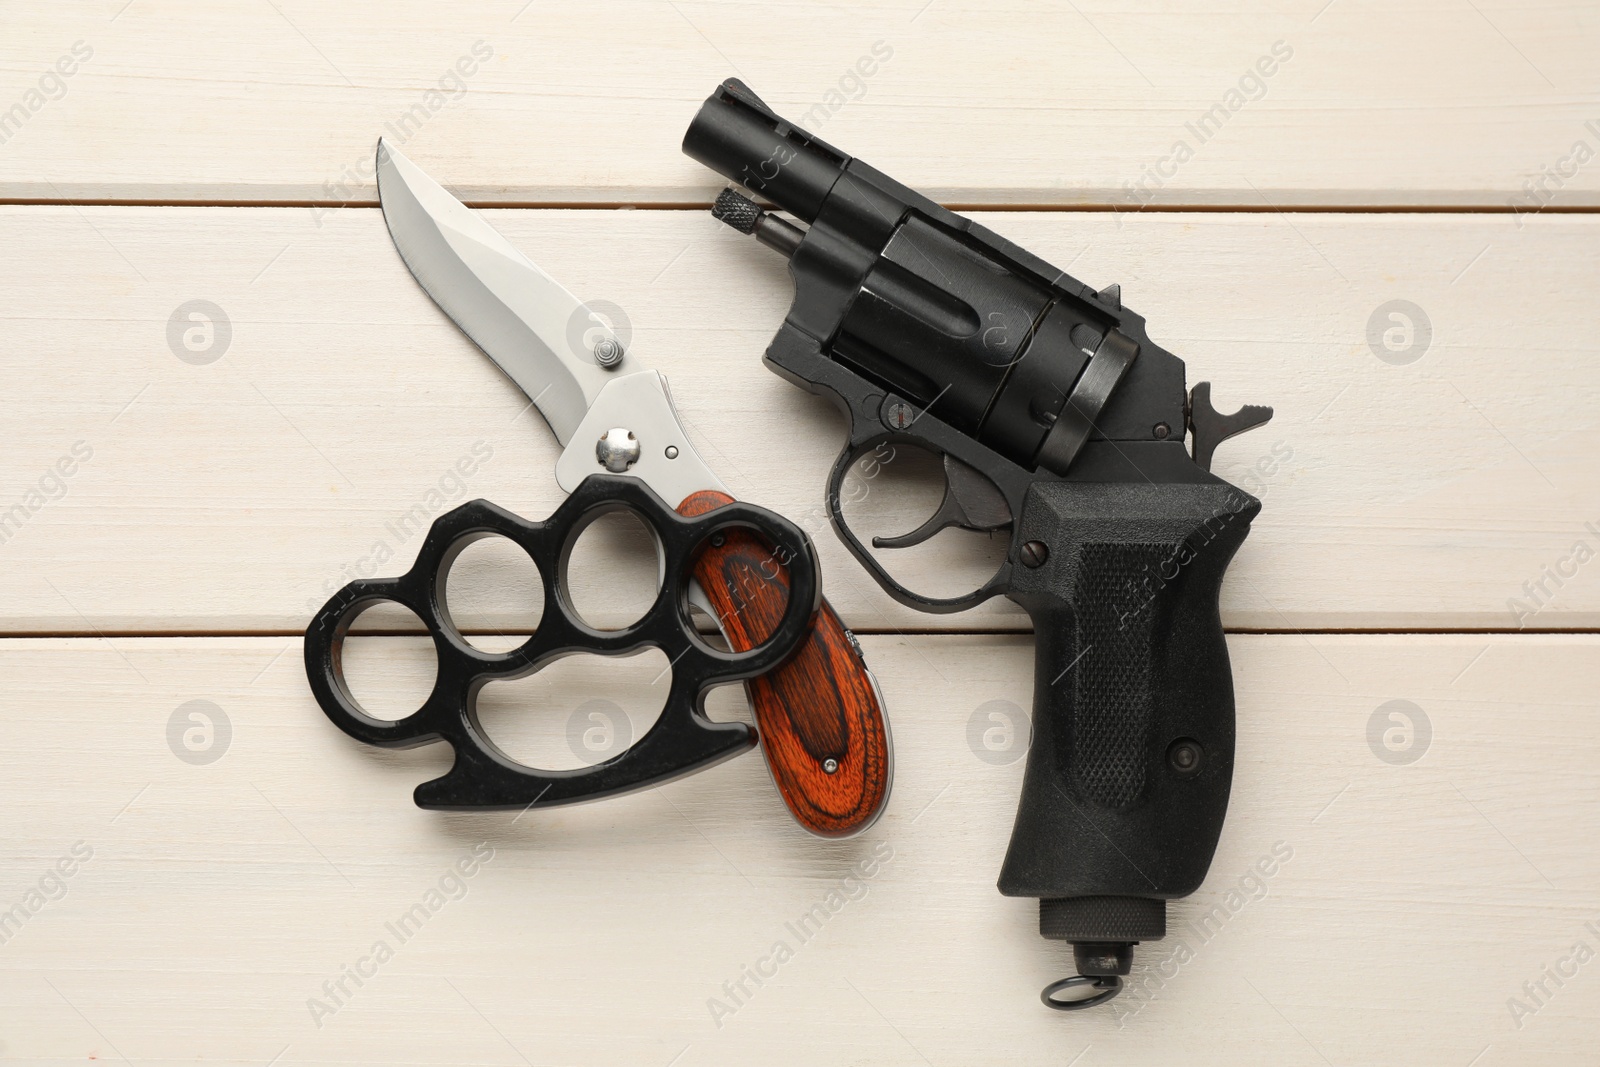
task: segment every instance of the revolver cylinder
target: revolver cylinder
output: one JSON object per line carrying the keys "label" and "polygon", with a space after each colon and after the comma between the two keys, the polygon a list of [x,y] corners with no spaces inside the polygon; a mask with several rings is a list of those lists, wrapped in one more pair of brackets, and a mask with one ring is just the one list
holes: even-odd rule
{"label": "revolver cylinder", "polygon": [[918,196],[773,115],[730,82],[703,107],[683,140],[686,153],[811,225],[807,232],[764,212],[752,201],[728,189],[713,208],[717,217],[789,256],[798,294],[790,320],[812,334],[833,359],[938,417],[1027,470],[1043,467],[1064,475],[1139,346],[1113,343],[1106,363],[1117,373],[1098,376],[1100,388],[1074,393],[1104,341],[1116,331],[1118,320],[1095,294],[1076,293],[1057,285],[983,235],[945,225],[913,209]]}

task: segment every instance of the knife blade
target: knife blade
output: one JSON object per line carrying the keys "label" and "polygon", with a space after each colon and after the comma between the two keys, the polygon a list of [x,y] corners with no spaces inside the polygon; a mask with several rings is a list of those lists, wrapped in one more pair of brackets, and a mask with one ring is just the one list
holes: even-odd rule
{"label": "knife blade", "polygon": [[[592,472],[624,473],[642,480],[683,514],[698,515],[734,499],[689,443],[663,375],[647,368],[606,326],[590,321],[585,306],[489,225],[396,149],[380,140],[377,149],[377,180],[383,215],[399,255],[425,292],[532,401],[565,449],[556,464],[557,482],[569,493]],[[845,838],[874,822],[886,804],[892,776],[892,755],[881,695],[853,636],[825,600],[804,643],[783,667],[745,683],[769,769],[787,808],[802,827],[820,836]],[[723,544],[701,554],[693,576],[730,646],[739,652],[762,642],[775,626],[787,599],[787,576],[760,540],[742,531],[730,531]]]}

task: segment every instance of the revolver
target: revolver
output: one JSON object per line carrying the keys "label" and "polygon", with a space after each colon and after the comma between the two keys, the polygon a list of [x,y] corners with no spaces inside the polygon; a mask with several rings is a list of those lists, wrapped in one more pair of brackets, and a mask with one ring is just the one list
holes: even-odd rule
{"label": "revolver", "polygon": [[[1023,607],[1034,623],[1036,659],[1031,740],[1015,824],[997,886],[1003,895],[1038,898],[1040,934],[1072,943],[1077,974],[1047,986],[1041,997],[1050,1008],[1075,1009],[1110,1000],[1131,968],[1134,944],[1165,936],[1166,902],[1199,888],[1217,845],[1230,791],[1235,731],[1232,677],[1219,612],[1219,585],[1261,502],[1209,472],[1218,442],[1269,420],[1272,409],[1251,405],[1225,416],[1211,406],[1209,382],[1186,391],[1184,362],[1148,339],[1144,318],[1122,306],[1117,284],[1097,291],[983,227],[929,200],[777,115],[743,83],[731,78],[705,101],[682,141],[685,153],[798,221],[778,216],[730,186],[715,201],[714,216],[788,258],[794,301],[763,359],[782,378],[836,402],[849,420],[849,438],[830,474],[826,499],[830,523],[851,552],[895,601],[929,613],[958,612],[1000,594]],[[902,443],[943,456],[943,502],[923,525],[902,536],[872,539],[879,550],[915,546],[949,526],[1006,535],[1007,554],[989,580],[965,596],[927,598],[902,585],[849,528],[841,488],[854,463],[874,450]]]}

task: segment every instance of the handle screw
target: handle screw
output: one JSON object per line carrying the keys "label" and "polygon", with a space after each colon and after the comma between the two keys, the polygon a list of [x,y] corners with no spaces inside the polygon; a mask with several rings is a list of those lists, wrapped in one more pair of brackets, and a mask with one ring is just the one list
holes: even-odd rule
{"label": "handle screw", "polygon": [[882,410],[882,420],[888,428],[895,430],[905,430],[915,421],[916,416],[910,405],[902,401],[897,400],[889,403]]}
{"label": "handle screw", "polygon": [[622,360],[624,353],[622,346],[613,338],[602,338],[594,344],[592,351],[596,361],[602,368],[610,369],[618,365]]}
{"label": "handle screw", "polygon": [[1153,428],[1153,435],[1156,440],[1165,440],[1170,436],[1171,430],[1170,426],[1164,422],[1158,422]]}
{"label": "handle screw", "polygon": [[1198,772],[1202,762],[1204,750],[1200,743],[1192,739],[1184,738],[1173,743],[1168,750],[1168,760],[1173,771],[1182,777],[1189,777]]}
{"label": "handle screw", "polygon": [[839,764],[837,760],[832,758],[828,758],[823,762],[822,767],[825,773],[831,775],[837,772],[839,768]]}
{"label": "handle screw", "polygon": [[1037,540],[1032,540],[1025,543],[1020,550],[1020,560],[1027,568],[1036,568],[1043,565],[1047,561],[1049,554],[1048,546],[1044,542]]}

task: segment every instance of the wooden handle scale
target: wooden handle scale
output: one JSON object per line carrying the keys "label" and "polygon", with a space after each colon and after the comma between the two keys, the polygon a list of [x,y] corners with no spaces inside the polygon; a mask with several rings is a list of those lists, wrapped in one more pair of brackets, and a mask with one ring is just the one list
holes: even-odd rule
{"label": "wooden handle scale", "polygon": [[[787,663],[746,683],[765,757],[780,793],[796,820],[811,833],[826,837],[846,837],[865,829],[881,811],[888,795],[891,776],[890,742],[883,710],[857,643],[831,607],[824,600],[805,639]],[[734,528],[722,534],[722,543],[709,546],[696,561],[694,575],[713,606],[731,649],[744,652],[764,641],[780,618],[788,598],[788,573],[775,563],[772,550],[751,532]],[[692,518],[732,502],[728,495],[710,490],[694,493],[678,506],[679,513]]]}

